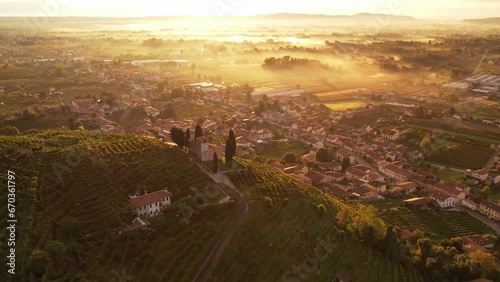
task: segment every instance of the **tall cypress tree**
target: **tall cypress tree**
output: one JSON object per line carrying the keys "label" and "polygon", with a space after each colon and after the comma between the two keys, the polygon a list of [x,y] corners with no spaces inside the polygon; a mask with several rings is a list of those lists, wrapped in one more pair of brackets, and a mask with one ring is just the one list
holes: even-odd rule
{"label": "tall cypress tree", "polygon": [[232,129],[230,129],[229,134],[229,140],[231,140],[233,144],[232,145],[233,153],[232,155],[234,156],[236,154],[237,144],[234,132]]}
{"label": "tall cypress tree", "polygon": [[213,157],[213,171],[214,173],[218,173],[219,169],[219,160],[216,152],[214,152]]}
{"label": "tall cypress tree", "polygon": [[226,160],[226,164],[228,167],[231,163],[233,158],[233,150],[232,145],[233,145],[231,140],[229,139],[227,139],[226,141],[225,156]]}
{"label": "tall cypress tree", "polygon": [[194,137],[195,141],[198,137],[202,137],[203,135],[203,131],[200,125],[198,124],[197,123],[195,130],[195,135]]}

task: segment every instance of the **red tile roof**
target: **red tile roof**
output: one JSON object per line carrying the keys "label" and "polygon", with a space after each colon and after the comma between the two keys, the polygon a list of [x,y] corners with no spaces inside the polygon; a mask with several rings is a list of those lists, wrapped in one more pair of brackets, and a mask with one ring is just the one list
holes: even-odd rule
{"label": "red tile roof", "polygon": [[443,193],[444,193],[450,196],[456,197],[463,192],[455,188],[455,186],[449,184],[443,183],[439,183],[437,184],[436,185],[436,189]]}
{"label": "red tile roof", "polygon": [[125,224],[125,225],[128,231],[131,231],[144,228],[149,226],[150,224],[150,222],[148,220],[137,217],[133,221],[126,223]]}
{"label": "red tile roof", "polygon": [[155,192],[143,195],[130,198],[128,201],[131,206],[135,208],[145,206],[156,203],[162,201],[163,198],[167,198],[172,196],[172,193],[168,192],[167,189],[163,189],[165,190],[160,190]]}
{"label": "red tile roof", "polygon": [[446,199],[450,198],[450,196],[442,192],[437,190],[434,190],[430,192],[429,196],[434,199],[441,201],[445,201]]}

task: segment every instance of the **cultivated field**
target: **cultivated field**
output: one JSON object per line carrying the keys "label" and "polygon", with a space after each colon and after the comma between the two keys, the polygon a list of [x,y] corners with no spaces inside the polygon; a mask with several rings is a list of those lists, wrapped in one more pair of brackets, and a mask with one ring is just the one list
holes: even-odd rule
{"label": "cultivated field", "polygon": [[463,144],[456,147],[435,154],[429,157],[428,161],[435,163],[447,166],[468,169],[478,169],[483,168],[493,155],[495,152],[494,150],[486,147],[482,147],[470,145]]}
{"label": "cultivated field", "polygon": [[432,210],[412,211],[404,207],[401,200],[385,200],[372,204],[379,209],[379,214],[388,224],[412,231],[419,229],[427,236],[433,239],[449,239],[455,237],[478,234],[496,234],[493,230],[473,217],[464,212],[450,211],[438,211]]}

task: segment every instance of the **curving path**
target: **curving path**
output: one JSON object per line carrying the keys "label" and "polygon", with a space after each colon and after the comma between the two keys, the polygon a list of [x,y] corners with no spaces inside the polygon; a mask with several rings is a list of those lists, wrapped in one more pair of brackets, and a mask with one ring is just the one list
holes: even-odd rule
{"label": "curving path", "polygon": [[209,170],[196,159],[192,158],[199,167],[204,172],[229,196],[236,201],[236,212],[228,226],[221,237],[212,250],[210,254],[193,280],[193,282],[203,282],[207,280],[211,271],[221,256],[231,239],[238,225],[244,217],[248,209],[248,205],[241,194],[227,176],[221,173],[214,173]]}

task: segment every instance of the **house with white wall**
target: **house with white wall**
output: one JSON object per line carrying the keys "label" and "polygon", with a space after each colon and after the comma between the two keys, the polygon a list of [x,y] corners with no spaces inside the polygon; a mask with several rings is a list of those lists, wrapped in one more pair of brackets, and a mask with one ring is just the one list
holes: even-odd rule
{"label": "house with white wall", "polygon": [[162,213],[163,208],[171,204],[171,200],[172,194],[167,189],[163,189],[155,192],[149,193],[146,192],[144,195],[135,196],[130,196],[128,201],[130,206],[133,208],[137,217],[153,217],[158,215]]}

